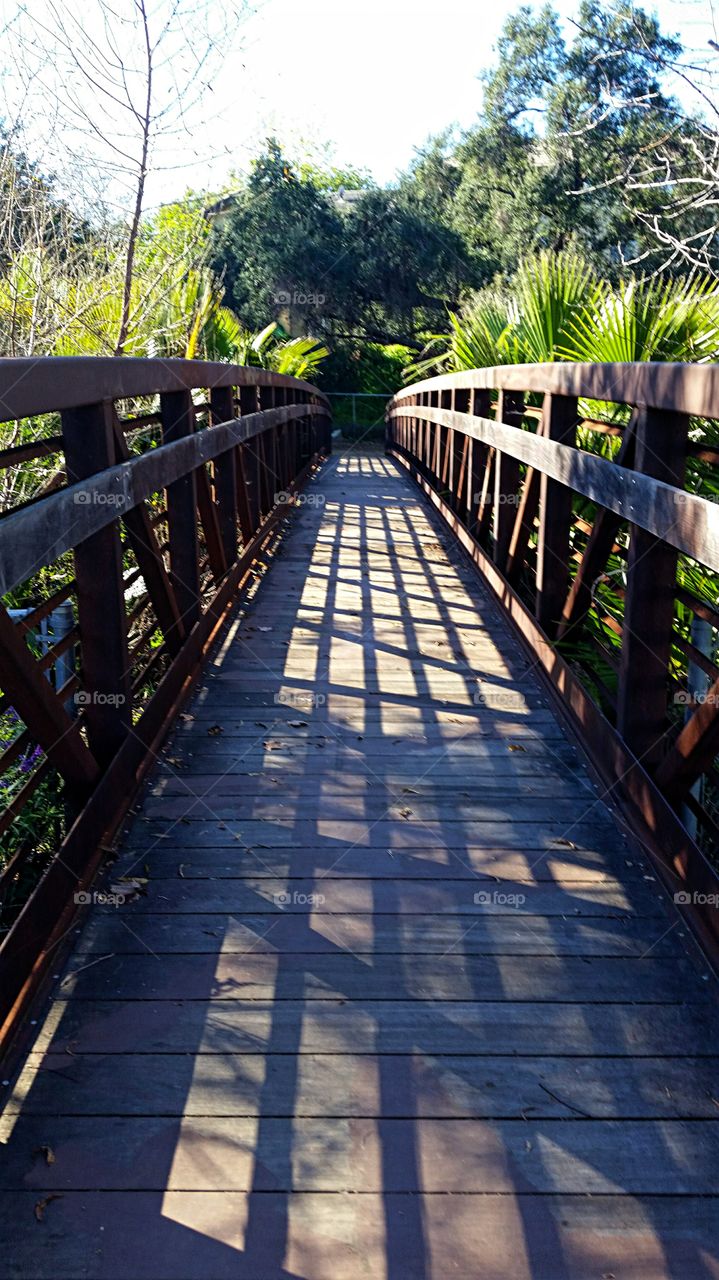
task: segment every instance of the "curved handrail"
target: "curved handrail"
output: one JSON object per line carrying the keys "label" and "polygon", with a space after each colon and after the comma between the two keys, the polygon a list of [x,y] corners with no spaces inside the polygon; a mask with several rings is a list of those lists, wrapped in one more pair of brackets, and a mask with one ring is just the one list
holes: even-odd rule
{"label": "curved handrail", "polygon": [[0,359],[0,421],[33,416],[94,403],[103,400],[117,400],[185,390],[251,386],[285,388],[311,393],[316,400],[330,406],[325,395],[309,382],[256,367],[215,362],[168,358],[112,357],[26,357]]}
{"label": "curved handrail", "polygon": [[[0,469],[9,473],[29,459],[58,454],[48,490],[6,512],[0,522],[0,595],[21,586],[30,617],[46,621],[61,600],[71,623],[59,634],[59,619],[52,622],[52,641],[39,659],[30,622],[0,603],[0,708],[10,715],[18,733],[0,761],[4,781],[27,744],[43,761],[5,791],[10,802],[0,815],[0,831],[5,831],[47,778],[74,819],[61,845],[0,944],[0,1039],[10,1034],[44,968],[52,934],[73,911],[73,895],[96,869],[106,840],[125,815],[135,787],[151,762],[242,585],[272,541],[298,490],[331,449],[331,413],[327,398],[309,382],[257,368],[202,361],[94,357],[0,360],[0,421],[58,413],[61,432],[4,451]],[[33,855],[26,841],[0,876],[0,897]],[[37,574],[51,566],[55,577],[50,594]],[[148,413],[147,397],[160,399]]]}
{"label": "curved handrail", "polygon": [[436,391],[450,391],[457,388],[516,391],[577,397],[642,406],[711,418],[719,415],[719,365],[647,362],[627,363],[591,363],[550,362],[541,364],[505,365],[441,375],[416,383],[396,393],[393,402],[398,403],[410,396]]}
{"label": "curved handrail", "polygon": [[[689,810],[707,830],[717,826],[691,789],[698,778],[710,771],[719,745],[719,661],[698,649],[691,634],[675,626],[675,600],[719,631],[719,600],[697,595],[676,580],[680,554],[713,573],[719,572],[719,505],[686,488],[686,470],[692,456],[703,466],[719,465],[719,450],[713,438],[701,441],[702,419],[719,420],[719,366],[675,364],[548,364],[492,367],[441,375],[403,388],[387,405],[386,446],[430,497],[497,594],[586,744],[611,793],[629,799],[644,839],[655,844],[658,860],[678,888],[686,885],[703,898],[695,911],[697,927],[719,948],[719,915],[711,905],[719,880],[679,819]],[[624,579],[609,620],[619,650],[599,641],[586,624],[611,555],[624,559]],[[591,452],[578,427],[623,436],[613,460]],[[678,654],[709,676],[707,693],[695,700],[691,682],[671,659]],[[582,418],[582,400],[627,407],[604,422]],[[603,675],[593,669],[588,685],[578,679],[580,655],[595,647]],[[575,495],[594,504],[594,512],[573,509]]]}

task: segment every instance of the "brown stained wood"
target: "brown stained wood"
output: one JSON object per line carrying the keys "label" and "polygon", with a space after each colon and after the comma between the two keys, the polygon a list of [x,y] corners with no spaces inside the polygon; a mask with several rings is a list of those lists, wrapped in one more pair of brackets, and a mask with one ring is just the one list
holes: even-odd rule
{"label": "brown stained wood", "polygon": [[0,604],[0,685],[10,704],[76,796],[86,795],[99,773],[98,763],[80,736],[79,724],[71,719],[45,677],[38,669],[37,663],[4,607]]}
{"label": "brown stained wood", "polygon": [[211,571],[215,584],[220,582],[227,569],[227,559],[220,524],[218,508],[214,500],[206,463],[197,468],[195,473],[197,490],[197,504]]}
{"label": "brown stained wood", "polygon": [[282,387],[292,391],[294,399],[311,391],[320,405],[329,406],[326,397],[307,382],[256,367],[246,367],[217,362],[160,358],[154,359],[136,358],[120,360],[112,357],[33,357],[3,360],[0,382],[0,420],[26,417],[99,402],[104,399],[115,400],[154,395],[158,393],[187,391],[197,388],[232,387],[255,389],[259,387]]}
{"label": "brown stained wood", "polygon": [[[551,478],[646,530],[709,568],[719,569],[719,511],[717,505],[691,492],[680,490],[649,475],[631,471],[606,459],[560,443],[546,440],[532,432],[515,430],[500,423],[453,413],[447,410],[426,409],[422,411],[432,421],[463,430],[471,436],[495,447],[517,461],[536,468]],[[399,419],[408,411],[398,404],[391,412]]]}
{"label": "brown stained wood", "polygon": [[[616,537],[621,525],[621,518],[604,507],[598,507],[589,537],[562,611],[562,616],[557,633],[557,640],[569,639],[578,640],[584,621],[592,603],[592,591],[614,547]],[[637,414],[635,411],[626,429],[616,460],[616,465],[631,468],[634,462]]]}
{"label": "brown stained wood", "polygon": [[[140,502],[131,508],[122,510],[122,517],[129,543],[135,557],[168,649],[173,656],[178,652],[185,634],[174,590],[165,566],[154,527],[144,502]],[[131,455],[119,422],[114,418],[115,454],[117,462],[127,462]]]}
{"label": "brown stained wood", "polygon": [[[627,593],[623,618],[616,726],[629,747],[651,772],[664,755],[664,735],[666,730],[668,669],[672,640],[677,561],[677,550],[634,523],[630,529],[630,542],[627,566]],[[645,409],[639,414],[636,426],[635,470],[666,484],[683,488],[688,420],[681,415]]]}
{"label": "brown stained wood", "polygon": [[[505,570],[519,501],[520,477],[520,468],[518,460],[510,454],[497,450],[495,457],[494,479],[493,532],[493,558],[500,569]],[[515,427],[520,427],[524,403],[524,396],[499,391],[496,413],[496,422]]]}
{"label": "brown stained wood", "polygon": [[185,477],[200,465],[213,460],[237,445],[253,441],[268,429],[282,422],[293,422],[301,416],[323,417],[326,411],[322,405],[299,406],[292,404],[205,431],[192,434],[133,457],[131,461],[111,467],[86,481],[82,489],[91,499],[77,502],[78,486],[72,486],[37,500],[31,505],[8,514],[0,523],[0,592],[5,593],[97,531],[157,491]]}
{"label": "brown stained wood", "polygon": [[248,445],[235,449],[236,471],[236,487],[238,515],[242,540],[242,545],[246,545],[251,539],[255,530],[250,502],[249,482],[248,478],[249,458]]}
{"label": "brown stained wood", "polygon": [[[199,552],[197,527],[198,471],[202,471],[207,480],[202,464],[198,469],[189,472],[167,486],[167,503],[170,559],[170,575],[183,626],[186,632],[190,631],[199,618],[201,610],[198,556]],[[195,433],[194,411],[190,394],[186,392],[174,392],[161,395],[161,407],[163,443],[170,444]]]}
{"label": "brown stained wood", "polygon": [[[530,539],[540,504],[540,487],[541,475],[534,468],[528,467],[525,476],[510,543],[506,568],[506,578],[512,585],[516,585],[524,566]],[[544,434],[545,421],[543,416],[537,426],[537,434]]]}
{"label": "brown stained wood", "polygon": [[[90,749],[100,765],[105,768],[120,747],[130,728],[132,717],[132,705],[121,548],[118,523],[118,519],[76,546],[74,554],[78,620],[81,642],[81,696]],[[61,417],[68,484],[76,484],[111,466],[115,460],[115,427],[113,406],[106,401],[74,410],[65,410]]]}
{"label": "brown stained wood", "polygon": [[[569,580],[570,535],[573,494],[570,488],[542,475],[540,479],[539,507],[540,515],[537,550],[536,593],[535,612],[540,625],[551,638],[556,634],[567,592]],[[544,438],[566,445],[575,445],[578,415],[576,398],[547,395],[544,400],[542,425]]]}
{"label": "brown stained wood", "polygon": [[[28,1005],[75,916],[74,892],[89,882],[127,809],[136,788],[150,766],[158,747],[194,683],[198,666],[227,617],[238,587],[245,583],[256,556],[262,551],[283,511],[278,507],[240,557],[167,672],[108,769],[103,774],[38,885],[0,946],[0,998],[1,1036],[3,1047],[8,1046]],[[300,473],[295,483],[301,484],[307,473]]]}
{"label": "brown stained wood", "polygon": [[[92,908],[7,1114],[0,1213],[9,1273],[45,1277],[48,1227],[52,1229],[52,1280],[71,1280],[93,1268],[107,1280],[241,1276],[325,1279],[474,1276],[478,1264],[512,1280],[558,1280],[557,1257],[567,1261],[567,1280],[642,1267],[653,1280],[672,1280],[677,1256],[689,1276],[696,1257],[714,1259],[713,1216],[699,1214],[699,1198],[714,1194],[719,1147],[715,1120],[719,1027],[713,992],[639,850],[624,840],[486,591],[472,579],[392,461],[353,451],[316,482],[326,505],[304,504],[246,616],[217,653],[165,754],[109,876],[148,875],[136,901]],[[34,1203],[53,1194],[42,1223],[33,1220]],[[28,1232],[8,1229],[22,1211],[31,1219]],[[682,1238],[680,1204],[692,1228]]]}
{"label": "brown stained wood", "polygon": [[396,393],[394,403],[400,404],[407,398],[427,391],[436,396],[456,388],[546,393],[572,397],[583,397],[613,403],[639,405],[710,418],[716,417],[719,400],[719,368],[715,365],[664,363],[557,363],[533,365],[507,365],[459,372],[428,379]]}
{"label": "brown stained wood", "polygon": [[712,765],[719,750],[719,680],[715,680],[707,692],[704,701],[699,704],[682,728],[667,754],[657,767],[656,781],[674,804],[682,799],[697,779]]}

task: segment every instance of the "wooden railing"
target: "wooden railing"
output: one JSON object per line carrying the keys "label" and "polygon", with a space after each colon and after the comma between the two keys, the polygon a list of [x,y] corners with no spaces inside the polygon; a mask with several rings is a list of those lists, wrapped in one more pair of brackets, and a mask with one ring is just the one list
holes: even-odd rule
{"label": "wooden railing", "polygon": [[[0,421],[22,425],[22,442],[0,451],[0,471],[10,482],[20,467],[42,457],[47,472],[40,492],[5,510],[0,521],[0,722],[4,726],[0,781],[7,802],[0,816],[0,836],[19,831],[0,876],[3,934],[0,950],[0,1024],[6,1036],[16,1024],[74,910],[76,898],[96,870],[106,839],[117,827],[241,585],[294,500],[295,492],[330,448],[331,422],[327,399],[309,384],[259,369],[187,360],[74,359],[0,360]],[[54,628],[40,647],[37,632],[65,605],[63,635]],[[46,831],[48,812],[55,813],[55,835]]]}
{"label": "wooden railing", "polygon": [[[547,365],[492,368],[441,376],[414,385],[395,395],[387,411],[386,449],[405,465],[434,502],[501,599],[573,725],[580,732],[607,787],[607,797],[618,801],[652,852],[674,891],[690,898],[690,916],[708,943],[719,940],[719,885],[714,868],[719,847],[719,773],[714,764],[719,745],[719,598],[719,507],[692,489],[719,490],[716,421],[719,417],[719,366],[647,365]],[[710,644],[698,646],[691,631],[694,618],[707,624]],[[705,687],[698,691],[686,671],[701,672]]]}

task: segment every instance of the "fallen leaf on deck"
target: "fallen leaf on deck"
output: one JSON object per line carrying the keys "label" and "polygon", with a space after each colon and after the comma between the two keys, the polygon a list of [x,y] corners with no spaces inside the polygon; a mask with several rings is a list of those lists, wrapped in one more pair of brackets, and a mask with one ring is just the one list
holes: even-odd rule
{"label": "fallen leaf on deck", "polygon": [[53,1201],[63,1197],[63,1193],[51,1193],[36,1202],[34,1208],[34,1216],[38,1222],[42,1222],[48,1205]]}
{"label": "fallen leaf on deck", "polygon": [[526,748],[525,748],[519,744],[510,743],[507,748],[511,751],[515,751],[526,752]]}
{"label": "fallen leaf on deck", "polygon": [[52,1148],[47,1145],[42,1145],[34,1149],[33,1155],[41,1155],[47,1165],[54,1165],[56,1158]]}
{"label": "fallen leaf on deck", "polygon": [[218,736],[224,732],[223,728],[218,724],[208,727],[207,732],[209,736]]}

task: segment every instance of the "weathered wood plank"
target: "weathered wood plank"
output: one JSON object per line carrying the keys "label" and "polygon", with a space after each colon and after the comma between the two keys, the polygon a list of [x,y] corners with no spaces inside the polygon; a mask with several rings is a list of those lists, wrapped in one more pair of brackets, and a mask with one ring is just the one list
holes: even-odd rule
{"label": "weathered wood plank", "polygon": [[[662,1057],[643,1059],[640,1074],[627,1069],[627,1059],[596,1057],[514,1057],[509,1071],[506,1056],[434,1055],[416,1051],[398,1063],[393,1056],[359,1053],[298,1055],[295,1113],[301,1116],[415,1116],[456,1118],[591,1117],[595,1119],[640,1118],[715,1118],[719,1071],[718,1058]],[[41,1115],[170,1115],[257,1116],[261,1113],[280,1115],[287,1106],[286,1086],[289,1064],[263,1058],[259,1055],[220,1053],[202,1055],[193,1064],[190,1081],[185,1054],[117,1055],[32,1053],[6,1113]],[[117,1090],[118,1078],[141,1080],[141,1089]]]}
{"label": "weathered wood plank", "polygon": [[[44,1146],[47,1119],[25,1115],[16,1119],[14,1154],[0,1166],[0,1188],[17,1187],[19,1175],[28,1187],[61,1191],[101,1185],[108,1190],[132,1189],[141,1166],[144,1190],[386,1191],[513,1193],[518,1183],[539,1193],[607,1194],[621,1186],[627,1194],[719,1194],[719,1122],[671,1120],[641,1121],[526,1119],[499,1122],[384,1118],[380,1122],[371,1119],[262,1117],[262,1159],[255,1164],[256,1121],[242,1117],[184,1117],[181,1124],[168,1117],[106,1117],[100,1125],[91,1117],[55,1118],[52,1165],[31,1154]],[[416,1145],[422,1150],[421,1165],[407,1158]],[[384,1143],[391,1149],[391,1158],[381,1158]]]}

